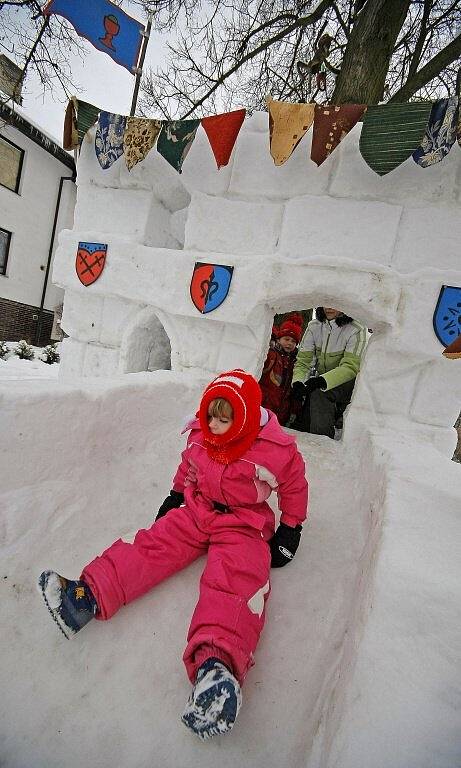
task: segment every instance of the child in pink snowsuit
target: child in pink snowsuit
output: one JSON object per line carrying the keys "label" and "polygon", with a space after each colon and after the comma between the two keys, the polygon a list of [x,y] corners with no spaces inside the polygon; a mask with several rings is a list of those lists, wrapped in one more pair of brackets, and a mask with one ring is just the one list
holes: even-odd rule
{"label": "child in pink snowsuit", "polygon": [[[285,433],[272,412],[261,408],[261,389],[252,376],[239,369],[220,375],[204,390],[197,418],[188,425],[189,435],[181,462],[173,480],[173,489],[163,503],[152,526],[137,533],[132,544],[119,540],[84,568],[79,581],[70,581],[51,571],[45,571],[38,580],[42,595],[53,617],[68,638],[93,617],[107,620],[122,606],[141,596],[163,580],[207,553],[207,558],[200,582],[200,596],[192,617],[183,658],[193,689],[182,717],[184,723],[202,739],[232,729],[241,704],[240,686],[253,663],[253,657],[265,619],[265,604],[270,592],[269,567],[280,567],[291,561],[297,549],[307,510],[307,486],[304,463],[293,438]],[[274,534],[275,517],[266,500],[273,490],[277,491],[281,513],[280,524]]]}

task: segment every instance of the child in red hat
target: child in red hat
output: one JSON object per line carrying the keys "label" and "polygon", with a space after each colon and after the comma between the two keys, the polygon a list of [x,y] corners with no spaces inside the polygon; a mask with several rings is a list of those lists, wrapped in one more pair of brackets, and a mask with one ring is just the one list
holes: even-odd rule
{"label": "child in red hat", "polygon": [[[307,513],[307,486],[304,463],[293,438],[282,430],[274,414],[261,407],[261,393],[258,382],[250,375],[238,369],[220,375],[207,386],[202,396],[197,417],[186,428],[190,433],[169,495],[162,504],[152,527],[138,532],[131,544],[120,539],[84,568],[79,580],[69,580],[52,571],[44,571],[39,578],[39,587],[47,608],[64,635],[69,638],[94,618],[107,621],[120,607],[147,592],[163,580],[206,553],[207,557],[200,584],[200,595],[190,625],[183,659],[193,687],[182,717],[183,723],[202,739],[230,731],[241,706],[241,686],[250,667],[265,619],[265,604],[270,592],[269,567],[282,567],[292,560],[298,547],[303,523]],[[273,490],[277,491],[281,513],[280,523],[274,534],[275,518],[267,500]]]}
{"label": "child in red hat", "polygon": [[281,425],[287,425],[291,415],[296,409],[297,402],[293,400],[291,390],[293,371],[297,356],[298,346],[302,335],[302,316],[297,313],[293,313],[285,319],[277,330],[277,339],[275,344],[270,346],[259,383],[262,391],[263,398],[262,402],[263,406],[270,409],[276,414]]}

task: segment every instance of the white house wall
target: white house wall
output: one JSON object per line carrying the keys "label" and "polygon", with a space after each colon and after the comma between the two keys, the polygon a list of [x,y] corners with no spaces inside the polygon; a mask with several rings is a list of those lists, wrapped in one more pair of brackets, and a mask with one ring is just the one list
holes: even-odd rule
{"label": "white house wall", "polygon": [[[2,297],[13,301],[35,306],[40,305],[52,232],[60,179],[63,176],[72,177],[71,170],[49,153],[13,127],[7,125],[1,129],[1,134],[25,151],[18,194],[0,185],[0,226],[12,233],[6,276],[0,275],[0,293]],[[72,227],[76,191],[73,182],[64,182],[56,230]],[[49,280],[45,300],[45,309],[52,310],[63,298],[63,291]]]}

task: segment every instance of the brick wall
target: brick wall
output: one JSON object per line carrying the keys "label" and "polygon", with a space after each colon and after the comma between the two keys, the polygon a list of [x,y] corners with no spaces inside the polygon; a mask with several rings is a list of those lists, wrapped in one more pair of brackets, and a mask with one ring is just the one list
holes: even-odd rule
{"label": "brick wall", "polygon": [[[0,340],[5,341],[18,341],[24,338],[28,343],[35,344],[38,321],[39,308],[6,299],[0,297]],[[44,310],[42,314],[42,319],[40,337],[38,342],[38,346],[43,346],[50,343],[50,335],[53,323],[53,312]]]}

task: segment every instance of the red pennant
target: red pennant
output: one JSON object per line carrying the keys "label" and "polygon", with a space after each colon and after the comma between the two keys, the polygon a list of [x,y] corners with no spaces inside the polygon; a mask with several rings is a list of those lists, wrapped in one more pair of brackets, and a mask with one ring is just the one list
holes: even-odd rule
{"label": "red pennant", "polygon": [[246,109],[241,109],[233,112],[202,118],[201,123],[206,133],[217,163],[218,169],[228,164],[237,137],[244,120],[246,113]]}

